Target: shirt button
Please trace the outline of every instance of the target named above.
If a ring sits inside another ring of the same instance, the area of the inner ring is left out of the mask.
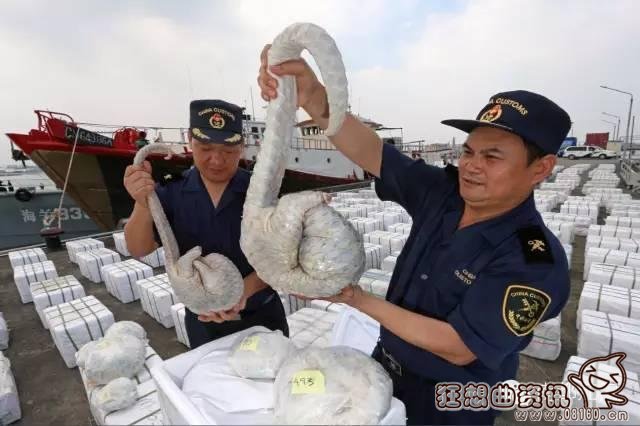
[[[423,274],[419,277],[423,280],[427,280],[428,279],[428,275],[427,274]]]

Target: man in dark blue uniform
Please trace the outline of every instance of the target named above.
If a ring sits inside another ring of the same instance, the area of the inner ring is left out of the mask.
[[[385,301],[366,293],[358,286],[350,286],[330,300],[349,304],[380,321],[382,334],[372,356],[383,364],[393,379],[394,395],[405,403],[409,424],[492,424],[496,413],[487,405],[478,410],[443,411],[437,407],[436,384],[446,382],[495,384],[516,377],[519,353],[530,342],[533,330],[539,322],[559,315],[569,296],[569,275],[566,257],[560,242],[545,226],[535,207],[533,193],[535,186],[551,174],[556,161],[555,154],[570,128],[570,116],[550,99],[528,91],[513,91],[493,95],[474,120],[448,120],[443,123],[469,133],[457,168],[449,166],[443,169],[408,158],[391,145],[383,144],[378,136],[352,116],[348,115],[341,129],[331,140],[346,156],[376,177],[376,192],[381,199],[395,201],[406,209],[413,219],[412,229],[396,265]],[[296,76],[299,103],[322,128],[327,126],[328,105],[324,88],[304,61],[298,60],[268,68],[274,74]],[[276,97],[277,81],[266,72],[266,47],[258,80],[265,100]]]
[[[141,166],[130,166],[125,170],[124,185],[136,202],[132,215],[125,228],[125,237],[129,251],[136,257],[143,256],[155,250],[160,242],[147,205],[147,195],[155,189],[177,240],[181,256],[195,246],[202,246],[202,256],[212,253],[220,253],[231,260],[244,278],[245,290],[240,303],[228,311],[211,313],[199,316],[187,309],[185,320],[186,329],[192,348],[232,333],[260,324],[272,330],[279,329],[288,336],[288,329],[284,308],[276,292],[259,278],[241,251],[239,243],[242,212],[250,175],[237,167],[243,151],[242,118],[242,109],[230,103],[218,100],[196,100],[190,104],[190,127],[189,142],[193,155],[194,167],[184,173],[183,178],[160,187],[153,182],[150,163],[146,162]]]

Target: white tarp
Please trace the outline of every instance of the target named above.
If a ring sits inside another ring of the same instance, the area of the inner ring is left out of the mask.
[[[82,275],[94,283],[100,283],[103,279],[101,272],[103,266],[121,261],[120,255],[115,251],[105,248],[101,248],[93,250],[88,250],[77,254],[76,258]]]
[[[125,236],[124,232],[119,232],[117,233],[113,233],[113,238],[116,250],[123,256],[126,257],[132,256],[128,250],[126,243]]]
[[[18,393],[13,374],[11,370],[11,363],[0,351],[0,424],[7,425],[20,419],[21,417],[21,411]]]
[[[14,270],[17,266],[34,263],[39,263],[48,260],[44,251],[40,248],[34,248],[32,249],[28,249],[9,252],[9,256],[10,264]]]
[[[136,282],[139,280],[151,277],[153,275],[153,271],[151,267],[135,259],[129,259],[124,261],[106,265],[101,268],[101,274],[109,293],[115,297],[123,303],[129,303],[139,299],[138,289]]]
[[[587,278],[589,271],[591,265],[595,263],[609,264],[614,265],[635,267],[636,268],[640,267],[640,253],[631,252],[627,252],[619,250],[614,250],[603,248],[591,247],[586,249],[584,263],[583,280]]]
[[[624,422],[619,420],[614,422],[587,420],[589,417],[582,421],[563,421],[558,424],[562,426],[567,425],[576,425],[595,426],[609,424],[621,424],[636,425],[640,424],[640,386],[638,382],[638,376],[636,372],[626,369],[626,382],[623,389],[618,393],[628,398],[628,402],[622,406],[618,405],[613,405],[611,409],[607,409],[603,402],[603,396],[582,387],[587,397],[587,406],[591,409],[598,408],[598,416],[607,418],[611,415],[616,416],[611,411],[625,411],[628,415],[628,421]],[[567,387],[567,394],[569,398],[571,409],[583,409],[585,406],[582,394],[568,378],[569,374],[578,374],[582,366],[589,360],[578,356],[570,356],[564,372],[562,381]],[[612,384],[616,383],[610,380],[611,375],[620,373],[619,368],[600,362],[596,364],[592,364],[595,369],[593,375],[601,380],[605,379]]]
[[[84,344],[103,337],[108,328],[114,323],[114,317],[111,311],[92,295],[46,308],[44,314],[54,341],[67,367],[72,368],[76,366],[75,354]]]
[[[287,321],[289,325],[289,337],[298,348],[302,349],[308,346],[325,347],[330,345],[332,329],[338,317],[338,313],[310,308],[303,308],[287,317]]]
[[[96,250],[100,248],[104,248],[104,242],[91,238],[86,238],[65,243],[69,257],[71,262],[77,263],[77,254],[89,250]]]
[[[185,306],[181,303],[177,303],[171,307],[172,318],[175,328],[177,340],[186,346],[190,347],[189,339],[187,333],[185,325]]]
[[[617,352],[625,352],[627,356],[623,363],[627,369],[640,372],[640,320],[596,311],[585,310],[581,312],[582,318],[578,336],[577,355],[587,358],[607,355]]]
[[[607,285],[588,281],[585,282],[579,299],[577,315],[577,328],[580,328],[581,312],[587,310],[603,312],[631,318],[640,319],[640,290],[633,290],[626,288]]]
[[[33,302],[39,317],[45,329],[49,328],[43,311],[46,308],[80,298],[85,297],[86,295],[84,288],[76,278],[72,275],[67,275],[31,284],[31,291]]]
[[[136,285],[139,289],[140,298],[143,310],[165,327],[169,328],[174,326],[174,324],[171,307],[177,303],[177,299],[174,293],[166,273],[137,281]]]
[[[587,281],[627,288],[632,289],[640,288],[640,276],[636,267],[613,265],[608,264],[592,263],[587,277]]]
[[[56,269],[52,261],[47,261],[38,263],[34,263],[18,266],[14,270],[14,281],[17,287],[22,303],[28,303],[32,302],[31,288],[31,284],[42,281],[58,277]]]

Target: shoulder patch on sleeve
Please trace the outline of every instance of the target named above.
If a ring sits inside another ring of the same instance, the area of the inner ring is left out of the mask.
[[[526,263],[554,263],[553,254],[552,256],[551,248],[541,227],[537,226],[531,226],[524,228],[518,229],[517,233],[524,253]]]
[[[507,289],[503,301],[503,307],[502,311],[504,323],[509,330],[517,336],[524,336],[531,332],[540,321],[550,304],[551,298],[549,295],[542,291],[523,284],[511,284]]]

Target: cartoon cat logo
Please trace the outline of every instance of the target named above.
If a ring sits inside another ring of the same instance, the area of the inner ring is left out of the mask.
[[[617,352],[604,357],[599,357],[591,358],[581,366],[577,374],[573,373],[568,375],[568,379],[577,389],[581,394],[585,408],[604,408],[611,409],[613,405],[624,405],[628,402],[628,398],[620,393],[625,387],[627,380],[626,370],[621,362],[626,357],[625,353]],[[589,407],[590,396],[591,396],[595,406]],[[616,365],[611,365],[606,361],[614,360]],[[593,398],[595,394],[599,398]]]

